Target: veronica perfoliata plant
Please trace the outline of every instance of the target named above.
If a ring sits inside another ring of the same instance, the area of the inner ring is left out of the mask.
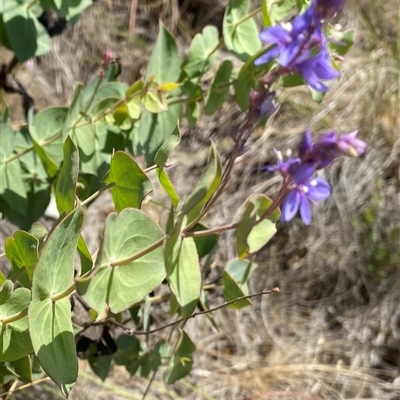
[[[20,382],[29,384],[45,376],[51,377],[67,398],[78,376],[77,356],[87,359],[96,374],[105,379],[114,364],[124,365],[130,374],[147,378],[162,370],[164,381],[170,385],[190,373],[196,348],[184,328],[192,317],[204,313],[215,327],[212,312],[224,306],[237,309],[250,305],[250,297],[279,292],[278,287],[249,294],[247,282],[255,267],[254,256],[275,235],[277,220],[290,221],[299,213],[305,224],[311,224],[313,204],[327,199],[332,191],[329,183],[318,177],[318,171],[327,168],[341,156],[359,156],[367,147],[355,132],[340,134],[333,130],[313,137],[307,129],[296,151],[285,157],[276,149],[277,163],[269,168],[282,176],[281,188],[271,200],[262,193],[251,193],[238,219],[219,226],[207,226],[204,220],[224,192],[235,167],[235,160],[249,149],[249,138],[277,109],[276,93],[304,84],[321,95],[328,91],[332,80],[340,76],[339,62],[351,46],[349,32],[330,38],[330,18],[343,6],[344,0],[263,1],[259,8],[249,12],[249,0],[230,0],[224,16],[221,38],[216,27],[208,26],[194,37],[186,54],[182,59],[173,35],[161,24],[145,76],[130,84],[119,81],[119,66],[110,49],[106,49],[99,73],[87,85],[77,84],[71,104],[28,113],[27,125],[13,131],[7,109],[0,118],[0,204],[2,216],[22,227],[4,241],[8,268],[0,272],[0,385],[4,394]],[[193,126],[205,114],[210,115],[220,110],[225,102],[235,102],[246,116],[240,128],[226,133],[232,140],[231,154],[223,164],[216,144],[211,144],[206,168],[186,199],[181,198],[168,172],[169,160],[181,137],[180,122],[185,119]],[[91,255],[81,234],[86,207],[103,191],[110,191],[115,209],[106,219],[100,248]],[[237,257],[227,262],[218,283],[207,282],[203,260],[217,244],[220,232],[235,230]],[[169,218],[166,226],[161,227],[140,209],[144,198],[154,190],[148,174],[153,174],[168,197]],[[38,52],[23,52],[20,41],[11,36],[19,19],[11,21],[10,13],[22,11],[17,7],[4,9],[1,22],[9,38],[5,45],[25,60]],[[150,319],[154,303],[168,300],[172,321],[160,326]],[[55,199],[59,216],[50,231],[38,222],[52,195]],[[208,307],[208,290],[222,285],[224,298],[220,306]],[[204,85],[204,75],[211,70],[215,72],[210,86]],[[97,339],[87,333],[93,325],[101,328]],[[163,282],[168,284],[168,294],[158,295]],[[35,2],[35,8],[48,6],[48,1]],[[256,14],[261,15],[262,27],[256,23]],[[88,2],[72,2],[83,9]],[[148,340],[156,330],[158,339]],[[64,14],[77,11],[67,7]]]

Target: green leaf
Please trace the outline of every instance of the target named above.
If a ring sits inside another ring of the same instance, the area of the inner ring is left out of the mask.
[[[251,262],[247,260],[235,260],[235,259],[228,262],[223,273],[223,280],[224,288],[223,292],[224,300],[227,302],[234,300],[240,297],[248,295],[248,289],[247,284],[244,280],[244,276],[248,275],[248,269]],[[235,309],[239,309],[247,306],[252,304],[249,299],[243,299],[241,300],[229,305],[230,308]]]
[[[158,36],[149,61],[146,74],[146,79],[149,79],[153,74],[157,83],[161,84],[169,82],[174,82],[178,81],[180,73],[180,64],[181,62],[177,46],[174,38],[161,22],[160,24]]]
[[[179,126],[179,122],[178,120],[175,127],[173,130],[167,139],[166,139],[157,152],[154,158],[155,163],[157,164],[160,169],[163,169],[165,164],[176,147],[180,143],[181,137]]]
[[[80,95],[79,112],[89,114],[97,118],[101,113],[99,105],[107,99],[112,98],[117,101],[121,101],[125,96],[127,89],[127,85],[121,82],[113,82],[107,81],[107,73],[105,77],[100,83],[99,80],[100,79],[97,75],[84,89],[83,87]]]
[[[302,76],[298,74],[285,74],[279,81],[282,87],[294,87],[298,86],[303,85],[305,81],[304,80]]]
[[[25,356],[12,362],[12,366],[15,372],[19,376],[19,380],[25,383],[29,383],[32,382],[32,370],[31,359],[29,355]]]
[[[207,115],[211,115],[217,111],[222,105],[226,99],[229,93],[231,77],[233,66],[232,62],[229,60],[225,60],[220,66],[216,74],[215,75],[210,88],[207,94],[205,101],[205,106],[204,110]]]
[[[12,50],[12,48],[6,32],[2,14],[0,14],[0,43],[6,48],[10,50]]]
[[[153,349],[142,354],[138,361],[128,364],[127,367],[128,372],[132,375],[136,374],[137,376],[145,378],[149,376],[151,372],[155,372],[161,367],[162,359],[167,357],[169,352],[169,347],[168,343],[164,340],[159,340]]]
[[[296,6],[296,0],[286,0],[282,1],[270,0],[263,0],[267,4],[264,6],[268,12],[269,17],[272,25],[274,25],[278,22],[283,21]]]
[[[68,22],[73,26],[76,22],[83,11],[92,4],[92,0],[69,0],[68,2],[62,1],[62,5],[61,9],[62,13],[66,15]]]
[[[221,181],[222,171],[221,162],[215,145],[212,143],[209,157],[207,165],[199,181],[194,189],[187,199],[182,209],[182,213],[187,216],[187,223],[189,223],[195,219],[199,214],[201,209],[216,191]]]
[[[172,184],[167,173],[163,169],[157,168],[156,170],[158,179],[160,184],[169,196],[174,207],[175,209],[178,205],[179,201],[179,197],[175,190],[175,189]]]
[[[49,176],[52,177],[56,174],[63,158],[63,141],[61,131],[62,125],[67,115],[68,111],[68,107],[51,107],[43,110],[36,114],[32,122],[29,127],[29,130],[34,143],[35,150],[39,156]]]
[[[100,162],[98,158],[98,153],[96,146],[97,137],[96,136],[96,126],[92,121],[90,116],[82,113],[82,109],[84,98],[84,93],[82,84],[77,84],[74,93],[74,97],[67,113],[62,129],[62,135],[65,140],[69,135],[77,147],[79,151],[80,169],[81,173],[96,175]]]
[[[219,235],[217,234],[210,234],[210,235],[202,237],[195,237],[194,239],[196,246],[199,258],[201,258],[205,256],[211,252],[217,244],[219,239]],[[190,232],[198,232],[209,229],[208,227],[202,224],[198,223],[193,228]]]
[[[60,170],[56,185],[55,196],[58,211],[60,215],[65,212],[68,213],[74,209],[75,201],[75,194],[79,171],[79,154],[77,148],[70,137],[67,137],[64,143],[63,149],[64,157],[63,163]]]
[[[106,379],[112,369],[113,365],[113,355],[98,355],[95,346],[91,344],[92,349],[90,349],[90,354],[88,358],[89,364],[95,374],[103,381]]]
[[[315,90],[311,88],[310,88],[312,96],[313,101],[319,104],[321,103],[325,95],[325,93],[324,92],[320,92]]]
[[[30,136],[29,131],[27,126],[23,126],[20,131],[14,132],[14,142],[13,146],[15,151],[19,154],[23,152],[26,153],[18,158],[20,162],[23,170],[24,181],[28,186],[32,188],[32,186],[38,188],[39,186],[47,189],[48,183],[48,176],[42,163],[36,152],[32,151],[33,142]]]
[[[11,278],[20,280],[21,269],[25,269],[25,271],[28,282],[32,282],[33,269],[37,262],[38,258],[38,252],[39,242],[37,238],[27,232],[17,230],[12,237],[7,237],[5,241],[5,250],[7,257],[11,264],[13,273]]]
[[[182,308],[182,313],[184,318],[189,318],[195,309],[200,296],[202,279],[196,246],[192,238],[188,238],[182,239],[178,228],[175,233],[166,240],[164,253],[165,255],[165,263],[167,274],[167,278],[171,291],[175,296],[179,304]]]
[[[202,75],[210,68],[215,60],[217,54],[216,51],[219,45],[218,31],[216,27],[212,26],[206,26],[201,33],[196,34],[191,43],[188,55],[183,64],[183,69],[188,76],[191,77]]]
[[[93,266],[93,261],[89,251],[85,242],[82,236],[82,234],[79,238],[77,247],[81,263],[81,269],[80,274],[81,276],[85,274],[91,270]]]
[[[332,40],[328,42],[329,53],[332,55],[336,55],[343,56],[348,53],[354,43],[354,30],[349,30],[342,32],[336,32],[333,27],[329,29],[329,38]]]
[[[48,375],[60,388],[66,398],[77,378],[78,367],[73,329],[71,319],[71,307],[69,297],[63,297],[63,292],[67,296],[69,291],[74,287],[74,275],[75,255],[83,220],[83,210],[79,207],[64,218],[47,240],[43,248],[34,272],[32,287],[32,300],[28,310],[29,329],[34,351],[41,365]]]
[[[33,12],[32,7],[28,7],[20,4],[20,1],[16,0],[7,0],[2,11],[4,24],[5,29],[10,46],[20,62],[22,63],[36,55],[40,55],[46,53],[51,49],[50,38],[43,26],[39,22]]]
[[[50,299],[32,301],[29,307],[28,317],[29,319],[29,329],[34,350],[37,357],[41,365],[47,374],[60,388],[64,396],[68,397],[69,393],[73,386],[78,376],[78,365],[75,347],[75,343],[71,318],[71,306],[69,298],[64,298],[53,303]]]
[[[152,113],[159,113],[168,109],[167,100],[164,92],[159,90],[159,86],[156,82],[152,82],[148,87],[142,101],[143,101],[143,105],[145,109]]]
[[[276,233],[276,223],[280,216],[280,211],[277,209],[273,211],[271,215],[260,222],[256,224],[260,217],[270,208],[274,201],[261,194],[256,194],[249,199],[246,203],[244,213],[239,222],[236,237],[236,246],[239,258],[245,258],[250,253],[254,253],[260,250]]]
[[[269,15],[268,6],[268,0],[262,0],[262,16],[263,24],[264,28],[269,27],[272,25],[271,19]]]
[[[140,340],[134,336],[130,336],[122,334],[116,339],[117,351],[114,356],[115,363],[118,365],[124,365],[127,367],[131,364],[137,362],[139,358],[139,353],[141,352],[142,348]]]
[[[182,107],[180,104],[176,104],[169,107],[167,111],[153,114],[146,110],[142,110],[139,127],[135,133],[135,143],[134,152],[136,155],[143,154],[146,156],[146,165],[150,166],[154,164],[154,159],[156,154],[162,145],[176,128],[176,121],[181,119]]]
[[[91,308],[99,314],[98,318],[102,318],[109,308],[115,314],[123,311],[140,301],[158,285],[162,282],[165,277],[162,249],[160,247],[133,261],[126,264],[112,267],[110,263],[136,254],[162,238],[164,233],[147,215],[137,209],[123,209],[119,215],[113,213],[108,216],[105,227],[103,241],[96,260],[95,268],[90,276],[77,282],[77,289]]]
[[[178,343],[174,352],[165,371],[163,376],[165,383],[172,384],[189,374],[192,368],[193,363],[193,359],[192,354],[195,352],[196,348],[194,344],[189,337],[185,331],[179,329],[180,337]]]
[[[24,215],[26,215],[28,203],[27,202],[27,195],[22,178],[22,171],[20,162],[17,158],[11,161],[6,160],[13,156],[13,143],[14,135],[9,118],[8,110],[6,109],[1,116],[0,123],[1,140],[0,153],[0,195],[8,204],[12,209]]]
[[[140,208],[143,198],[152,191],[151,183],[147,176],[134,160],[126,153],[118,150],[111,159],[110,172],[105,181],[107,183],[115,183],[115,186],[111,188],[111,192],[114,204],[117,212],[120,212],[127,207]]]
[[[134,154],[145,154],[147,167],[154,164],[154,157],[161,146],[175,128],[177,119],[181,119],[182,107],[179,103],[168,107],[168,111],[153,114],[147,110],[143,110],[140,120],[140,124],[137,133],[137,139],[135,139]],[[147,80],[153,76],[154,80],[159,84],[174,82],[178,81],[180,74],[180,59],[178,49],[175,40],[168,30],[161,24],[156,43],[153,49],[148,66],[146,76]]]
[[[230,0],[225,12],[223,23],[223,34],[226,47],[235,54],[238,58],[244,62],[250,57],[256,53],[261,49],[261,42],[258,36],[258,28],[253,18],[248,18],[249,4],[249,0]]]
[[[74,277],[75,255],[83,221],[83,213],[81,207],[79,207],[63,219],[48,238],[41,252],[39,260],[34,271],[32,291],[32,299],[36,301],[49,299],[70,287],[74,282]]]
[[[5,365],[7,364],[0,363],[0,385],[3,386],[13,380],[18,379],[18,375],[8,366]]]
[[[38,222],[35,222],[32,226],[29,232],[30,234],[36,238],[39,242],[39,250],[42,246],[44,241],[44,239],[48,232],[47,228],[42,224]]]
[[[249,100],[251,89],[257,87],[257,80],[267,73],[271,68],[273,64],[272,61],[266,64],[261,66],[256,66],[253,61],[258,58],[262,53],[262,51],[247,60],[240,70],[237,78],[234,82],[235,94],[235,98],[239,106],[243,111],[247,111],[249,107]]]
[[[188,121],[190,126],[192,127],[196,126],[197,121],[200,115],[200,109],[199,102],[188,102],[186,106],[186,110],[185,115]]]
[[[30,300],[30,290],[25,288],[18,288],[13,291],[14,285],[12,281],[6,280],[0,292],[0,319],[3,323],[0,332],[0,362],[15,361],[31,353],[32,351],[32,346],[28,330],[28,321],[26,316],[4,325],[4,319],[17,315],[25,311],[28,307]]]

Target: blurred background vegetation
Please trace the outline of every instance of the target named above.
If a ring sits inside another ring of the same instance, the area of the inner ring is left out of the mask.
[[[275,238],[257,257],[258,268],[253,277],[251,292],[279,286],[280,295],[253,300],[253,305],[238,312],[223,309],[214,315],[219,328],[218,333],[202,317],[189,321],[187,330],[198,349],[192,373],[189,377],[168,388],[155,378],[147,399],[286,399],[357,399],[400,400],[400,75],[400,1],[349,0],[335,21],[355,31],[355,45],[341,66],[342,77],[332,87],[321,104],[314,103],[307,88],[284,90],[278,93],[281,107],[274,119],[253,134],[250,150],[237,162],[231,185],[210,218],[211,225],[228,221],[253,189],[273,196],[278,186],[279,179],[258,168],[273,161],[272,148],[294,148],[307,126],[316,134],[333,129],[342,132],[359,129],[360,135],[370,146],[363,159],[344,159],[331,167],[324,176],[333,185],[333,197],[319,207],[312,227],[306,227],[299,221],[281,226]],[[63,104],[71,100],[75,82],[86,82],[97,72],[105,49],[110,48],[119,57],[122,69],[120,80],[132,83],[145,70],[160,18],[177,37],[183,51],[187,51],[191,38],[207,24],[221,25],[226,0],[98,0],[81,17],[75,26],[54,39],[52,52],[38,59],[33,67],[19,66],[15,75],[34,99],[38,109]],[[205,162],[210,139],[214,140],[221,153],[228,154],[231,144],[229,133],[241,122],[241,113],[233,105],[211,117],[204,116],[195,128],[184,125],[182,142],[172,160],[171,176],[184,198]],[[97,399],[140,399],[148,383],[117,367],[103,384],[83,362],[79,378],[70,398],[74,400]],[[86,235],[92,249],[96,248],[104,219],[112,211],[110,198],[103,196],[88,210]],[[210,268],[217,280],[226,260],[235,254],[233,233],[223,235]],[[61,396],[50,384],[44,383],[13,396],[17,399],[55,399]],[[17,95],[1,95],[2,108],[7,103],[14,125],[24,124],[24,116]],[[145,206],[157,221],[164,212],[150,201]],[[166,309],[161,305],[153,317],[160,321],[167,319]],[[2,48],[0,62],[7,62],[13,56]],[[216,290],[213,305],[221,303],[221,294]]]

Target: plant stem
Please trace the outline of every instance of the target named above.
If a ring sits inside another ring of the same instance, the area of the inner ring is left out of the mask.
[[[37,385],[51,380],[51,378],[49,377],[45,377],[38,380],[21,386],[13,390],[12,393],[13,393],[24,390],[35,385]],[[6,391],[8,392],[0,393],[0,397],[6,395],[10,393],[12,391]]]
[[[162,238],[136,253],[131,256],[111,262],[109,266],[114,267],[123,265],[128,264],[138,259],[154,250],[163,245],[164,241],[166,240],[167,236],[163,236]]]
[[[8,324],[19,320],[27,316],[27,309],[21,311],[20,312],[15,314],[8,317],[6,317],[2,320],[0,320],[2,326],[4,327]]]
[[[53,302],[55,302],[69,296],[71,294],[76,290],[76,286],[75,281],[73,284],[61,292],[55,294],[50,297]]]
[[[184,236],[187,237],[191,237],[195,238],[207,236],[213,234],[217,234],[221,233],[225,231],[236,229],[238,227],[238,223],[233,223],[231,224],[230,224],[205,230],[194,232],[184,232]]]
[[[260,296],[270,294],[275,294],[279,293],[279,288],[277,287],[267,291],[262,291],[248,295],[242,296],[207,310],[194,313],[186,319],[182,318],[158,328],[152,330],[146,331],[138,331],[127,328],[122,324],[118,322],[113,318],[108,319],[108,322],[117,326],[123,329],[125,334],[130,335],[144,335],[151,334],[183,322],[200,315],[208,314],[216,311],[242,300],[249,299]]]
[[[100,189],[87,198],[82,202],[81,201],[81,206],[83,206],[87,204],[96,198],[103,192],[115,186],[115,182],[111,182]]]
[[[34,151],[34,146],[31,147],[26,149],[20,153],[15,154],[4,160],[5,165],[6,164],[15,160],[21,157],[30,152]],[[59,133],[52,137],[46,141],[42,143],[41,147],[43,147],[49,144],[50,144],[62,136],[62,134],[60,131]]]
[[[235,23],[234,27],[235,31],[237,27],[238,26],[259,13],[261,11],[261,7],[258,7],[250,13]]]

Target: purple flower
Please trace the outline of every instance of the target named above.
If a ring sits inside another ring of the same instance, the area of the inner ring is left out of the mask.
[[[259,36],[262,41],[266,44],[272,46],[269,50],[254,61],[255,65],[261,65],[266,63],[273,59],[277,59],[278,64],[282,66],[287,72],[292,72],[299,73],[314,90],[321,92],[327,91],[328,87],[322,83],[323,80],[330,80],[339,76],[339,72],[333,67],[326,45],[326,40],[321,31],[321,18],[316,12],[314,2],[310,7],[302,14],[294,19],[289,29],[286,29],[281,25],[270,27],[262,31]]]
[[[293,177],[293,186],[284,201],[281,208],[282,213],[281,218],[284,221],[289,221],[294,218],[298,211],[300,211],[300,215],[304,223],[307,225],[311,224],[312,212],[310,202],[314,202],[327,199],[331,193],[331,187],[326,181],[320,178],[312,178],[315,172],[314,165],[307,163],[300,166]]]
[[[319,137],[315,143],[312,143],[311,132],[307,129],[299,146],[299,157],[302,162],[309,162],[313,163],[316,169],[321,169],[326,167],[333,163],[337,158],[343,155],[354,157],[358,156],[364,153],[366,149],[366,143],[355,136],[359,133],[355,131],[343,135],[339,135],[334,131],[326,132]]]
[[[282,176],[285,177],[289,175],[291,175],[299,168],[301,164],[301,160],[298,158],[288,158],[287,161],[283,161],[283,157],[281,152],[275,149],[274,149],[277,159],[277,164],[273,165],[267,167],[267,170],[272,171],[279,171]]]
[[[286,29],[281,25],[272,26],[262,31],[259,36],[261,40],[267,45],[274,45],[274,47],[258,58],[254,61],[255,65],[261,65],[266,63],[273,59],[277,58],[278,63],[286,69],[298,59],[305,59],[309,58],[310,52],[310,46],[306,44],[311,38],[314,30],[316,33],[316,38],[320,37],[319,22],[317,27],[312,27],[313,22],[317,22],[314,17],[313,8],[309,7],[304,13],[294,19],[291,25]],[[307,34],[309,30],[311,34]]]
[[[323,84],[322,80],[331,80],[336,78],[340,76],[340,74],[333,66],[330,57],[329,53],[326,48],[327,47],[322,47],[319,53],[313,57],[297,65],[298,70],[310,87],[319,92],[326,92],[329,88]]]
[[[342,152],[342,154],[346,155],[350,157],[357,157],[365,153],[366,149],[366,143],[360,139],[356,137],[358,131],[356,130],[349,133],[341,135],[338,139],[337,144],[338,149]]]

